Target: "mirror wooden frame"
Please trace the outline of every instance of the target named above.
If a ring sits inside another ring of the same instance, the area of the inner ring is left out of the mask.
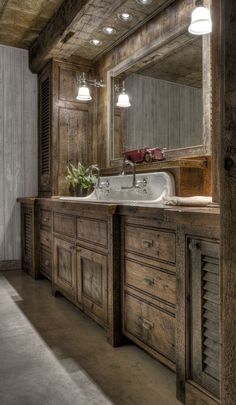
[[[125,72],[135,70],[134,67],[145,59],[152,58],[155,53],[163,51],[171,42],[175,43],[175,39],[177,46],[173,50],[178,48],[178,39],[187,32],[187,26],[182,26],[170,31],[166,37],[161,39],[158,38],[150,44],[139,50],[107,72],[108,101],[107,108],[107,121],[108,134],[107,139],[108,156],[107,167],[115,166],[120,162],[121,158],[115,158],[114,143],[114,131],[113,127],[114,121],[114,84],[115,78]],[[166,156],[169,161],[179,158],[190,158],[206,156],[211,156],[212,152],[212,48],[211,35],[205,35],[202,38],[203,51],[202,49],[202,67],[203,89],[203,121],[202,144],[195,146],[176,149],[171,149],[166,151]]]

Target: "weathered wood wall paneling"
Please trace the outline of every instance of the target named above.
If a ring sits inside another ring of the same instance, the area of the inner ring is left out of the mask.
[[[221,196],[221,239],[222,243],[221,258],[222,292],[222,341],[223,345],[222,356],[222,405],[234,405],[236,398],[236,293],[236,237],[235,233],[236,227],[236,71],[235,67],[236,59],[236,4],[235,0],[220,0],[219,2],[221,9],[221,60],[223,71],[223,90],[221,98],[222,107],[221,124],[221,182],[220,186]]]
[[[36,195],[37,191],[37,77],[30,72],[28,68],[28,51],[2,46],[0,46],[0,159],[0,261],[9,260],[16,260],[20,259],[20,207],[16,202],[16,198],[22,196],[29,196]]]
[[[126,81],[126,89],[130,97],[132,107],[127,110],[127,131],[126,136],[125,149],[140,148],[145,145],[165,147],[169,149],[188,147],[201,144],[202,140],[202,113],[203,109],[202,102],[202,93],[201,89],[177,84],[135,74],[128,77]]]

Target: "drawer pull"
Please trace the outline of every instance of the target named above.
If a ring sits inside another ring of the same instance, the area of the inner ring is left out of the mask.
[[[148,284],[149,286],[153,286],[155,283],[154,278],[144,278],[144,282]]]
[[[45,266],[47,267],[49,264],[49,260],[46,260],[44,263]]]
[[[155,329],[154,328],[154,323],[146,319],[142,318],[140,318],[140,319],[142,323],[143,328],[149,330]]]
[[[154,247],[153,246],[153,240],[143,240],[142,243],[143,247],[148,248]]]
[[[43,218],[44,223],[45,222],[48,222],[50,218],[48,217],[47,217]]]

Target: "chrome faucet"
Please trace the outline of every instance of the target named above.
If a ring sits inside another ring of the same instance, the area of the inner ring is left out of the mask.
[[[100,188],[100,170],[97,164],[96,165],[92,165],[91,170],[91,175],[95,169],[96,173],[97,171],[97,181],[96,188]]]
[[[131,161],[127,159],[124,159],[123,162],[123,167],[122,174],[125,174],[125,170],[128,165],[132,167],[133,178],[132,185],[133,186],[122,186],[121,189],[135,189],[136,187],[136,172],[135,163],[134,163]]]
[[[101,190],[106,189],[109,193],[109,188],[110,184],[109,180],[107,180],[103,182],[101,182],[100,171],[99,167],[97,165],[93,165],[92,168],[92,173],[94,170],[97,171],[97,180],[96,189],[103,189]]]

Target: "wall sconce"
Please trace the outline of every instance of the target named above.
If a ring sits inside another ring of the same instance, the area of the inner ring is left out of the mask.
[[[120,93],[118,97],[118,102],[116,104],[118,107],[127,108],[131,106],[128,94],[126,92],[125,85],[125,81],[123,81],[122,89],[117,85],[115,85],[115,91]],[[121,89],[121,93],[120,91]]]
[[[79,85],[78,92],[76,99],[80,101],[91,101],[92,99],[88,85],[100,88],[105,86],[104,81],[100,80],[101,81],[85,79],[86,78],[84,71],[78,80]]]
[[[211,17],[210,12],[204,5],[203,0],[196,0],[196,4],[195,2],[196,7],[194,11],[192,12],[191,23],[188,29],[188,30],[191,34],[198,35],[203,35],[208,34],[212,32],[212,21]]]

